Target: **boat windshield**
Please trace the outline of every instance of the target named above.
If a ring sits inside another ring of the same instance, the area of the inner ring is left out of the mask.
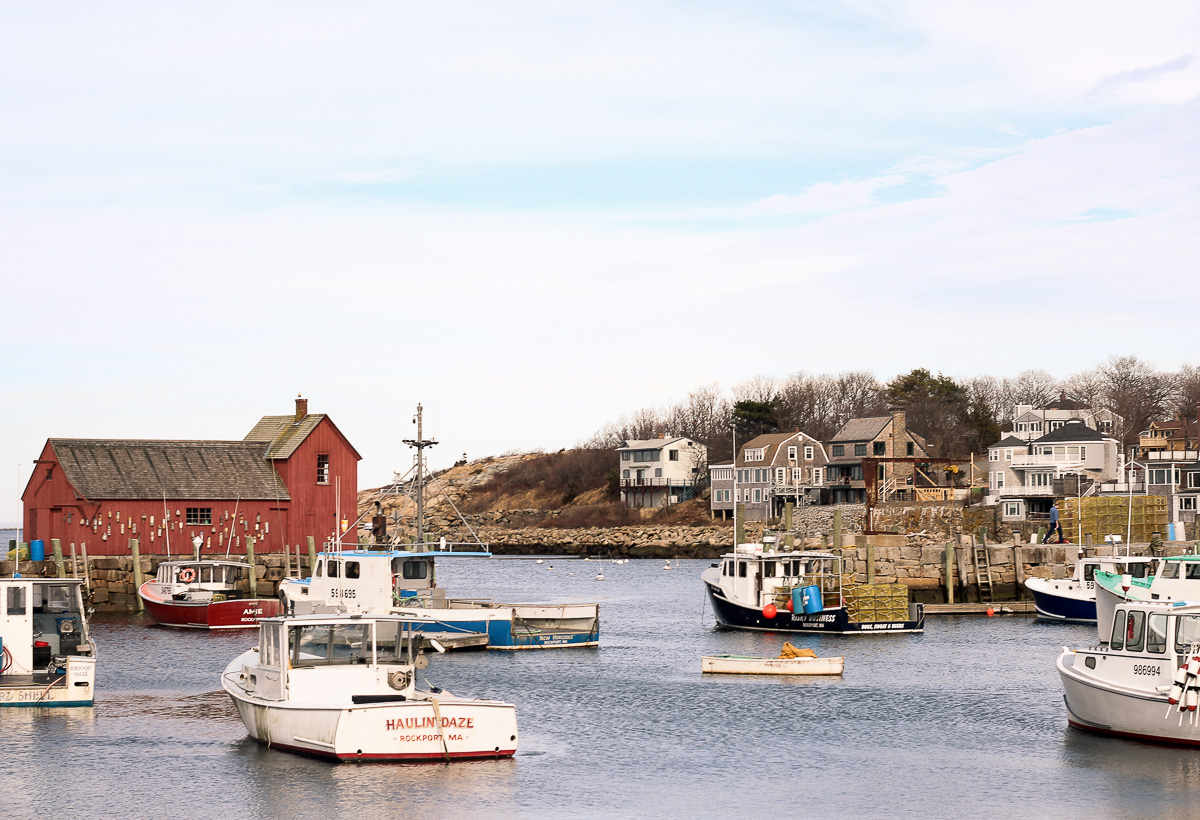
[[[401,623],[392,621],[378,621],[376,625],[376,640],[377,662],[383,664],[405,663],[407,656],[405,649],[405,642],[409,636]]]
[[[1151,575],[1152,564],[1149,562],[1133,562],[1127,565],[1127,572],[1134,578],[1145,578]]]
[[[78,608],[75,604],[75,586],[65,584],[35,584],[33,592],[33,604],[35,612],[61,613],[78,612]]]
[[[1194,615],[1182,615],[1176,617],[1176,625],[1175,646],[1177,651],[1185,651],[1189,647],[1200,644],[1200,616]]]
[[[1175,562],[1165,562],[1158,576],[1159,578],[1174,579],[1179,577],[1179,564]]]
[[[288,643],[289,658],[293,667],[366,663],[370,661],[371,651],[369,623],[322,623],[289,626]]]

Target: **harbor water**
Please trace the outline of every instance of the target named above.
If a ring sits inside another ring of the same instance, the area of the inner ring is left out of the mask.
[[[268,749],[250,741],[217,680],[227,662],[254,642],[254,633],[208,633],[160,628],[135,614],[97,614],[92,625],[99,656],[96,704],[92,709],[0,709],[0,817],[171,817],[205,818],[472,817],[837,818],[1192,817],[1199,814],[1200,752],[1093,736],[1067,728],[1054,661],[1062,645],[1094,644],[1094,627],[1040,623],[1028,617],[928,616],[924,635],[824,636],[718,631],[704,599],[699,574],[709,561],[682,561],[668,572],[661,561],[612,562],[492,558],[440,561],[437,580],[454,595],[523,602],[600,601],[602,634],[600,649],[452,653],[436,657],[420,677],[458,694],[503,698],[517,705],[521,745],[515,759],[452,764],[338,765]],[[700,655],[734,653],[775,656],[785,641],[846,659],[844,677],[814,679],[700,675]]]

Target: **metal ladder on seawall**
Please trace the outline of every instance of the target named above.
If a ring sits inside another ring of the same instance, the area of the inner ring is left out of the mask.
[[[971,538],[972,546],[972,554],[975,572],[977,589],[982,603],[985,593],[987,602],[994,602],[994,593],[989,553],[985,538],[976,539],[973,534]]]

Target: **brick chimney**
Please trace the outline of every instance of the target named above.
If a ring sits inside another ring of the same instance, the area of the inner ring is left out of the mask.
[[[298,396],[296,399],[295,421],[299,422],[308,415],[308,400]]]
[[[907,455],[906,443],[907,439],[906,418],[906,412],[902,410],[892,410],[891,414],[893,422],[892,443],[892,455],[896,457],[902,457]]]

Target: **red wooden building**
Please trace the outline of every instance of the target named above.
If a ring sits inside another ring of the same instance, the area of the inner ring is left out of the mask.
[[[90,555],[129,555],[129,540],[137,537],[142,554],[191,554],[195,536],[203,538],[202,554],[245,554],[247,537],[255,537],[255,553],[282,552],[286,546],[305,545],[310,535],[319,546],[336,533],[341,519],[355,521],[357,498],[357,462],[362,458],[327,415],[307,413],[307,400],[298,398],[294,416],[264,416],[241,441],[170,441],[47,439],[23,495],[25,539],[60,539],[65,550],[70,543],[85,544]]]

